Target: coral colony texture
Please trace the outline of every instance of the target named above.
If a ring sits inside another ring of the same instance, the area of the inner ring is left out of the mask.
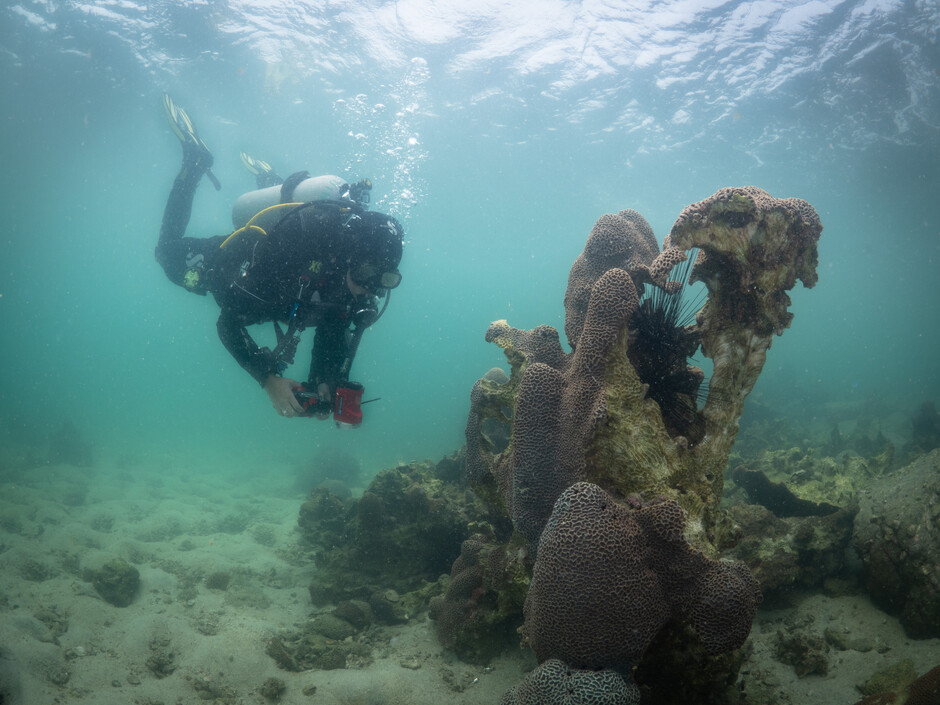
[[[618,503],[600,487],[583,481],[562,492],[540,540],[531,587],[526,600],[524,633],[540,662],[552,657],[579,668],[628,667],[637,662],[655,636],[667,622],[681,616],[691,623],[707,651],[716,654],[738,647],[745,641],[760,598],[759,586],[743,563],[713,561],[693,549],[684,539],[685,514],[674,500],[632,510]]]
[[[598,671],[573,669],[557,659],[549,659],[531,672],[523,682],[511,688],[501,699],[499,705],[635,705],[640,704],[640,693],[634,684],[626,682],[618,673],[607,669]]]
[[[771,342],[791,324],[789,291],[799,279],[808,288],[816,284],[817,244],[822,228],[814,208],[800,199],[776,199],[756,187],[726,188],[682,211],[660,250],[650,226],[638,212],[626,210],[599,218],[571,269],[565,298],[565,332],[572,352],[563,352],[556,329],[545,325],[525,332],[497,320],[485,335],[503,349],[512,368],[509,380],[486,376],[473,386],[467,429],[467,473],[478,494],[505,511],[534,561],[522,633],[543,665],[557,660],[571,669],[614,669],[626,677],[665,623],[676,619],[691,626],[709,656],[742,646],[761,598],[757,583],[743,564],[716,560],[731,531],[718,508],[724,472],[746,398],[760,374]],[[676,304],[694,282],[703,282],[708,295],[698,313],[684,317]],[[506,702],[537,702],[533,683],[559,684],[563,672],[555,670],[522,686]],[[496,423],[510,425],[510,443],[500,453],[489,429]],[[710,381],[688,359],[698,350],[713,363]],[[682,262],[687,277],[669,278]]]

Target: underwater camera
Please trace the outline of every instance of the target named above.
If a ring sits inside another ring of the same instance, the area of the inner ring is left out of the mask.
[[[316,392],[305,384],[301,384],[293,388],[294,395],[298,402],[304,409],[303,416],[311,417],[332,412],[334,420],[339,427],[358,427],[362,422],[361,398],[364,391],[363,385],[355,382],[346,382],[337,387],[332,403],[329,399],[321,399]]]

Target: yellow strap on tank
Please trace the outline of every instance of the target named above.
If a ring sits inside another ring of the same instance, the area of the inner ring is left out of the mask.
[[[259,226],[254,225],[255,220],[267,213],[273,210],[290,207],[295,207],[303,204],[299,202],[294,202],[290,203],[283,203],[270,206],[258,212],[250,219],[246,225],[230,234],[220,245],[220,249],[225,248],[231,240],[242,233],[250,230],[260,232],[262,236],[266,236],[267,232]]]
[[[267,234],[265,230],[257,226],[247,225],[230,234],[220,245],[220,249],[225,248],[232,239],[244,232],[250,230],[255,230],[259,232],[264,236]]]

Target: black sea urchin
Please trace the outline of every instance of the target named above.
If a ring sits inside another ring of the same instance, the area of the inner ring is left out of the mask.
[[[700,307],[704,295],[689,295],[688,279],[699,251],[692,249],[687,260],[673,267],[672,278],[666,288],[647,283],[638,308],[630,322],[628,356],[641,381],[648,385],[647,397],[659,404],[664,424],[673,437],[684,436],[693,446],[704,437],[704,421],[698,407],[706,395],[707,389],[702,369],[687,364],[700,345],[700,336],[695,323],[695,315]]]

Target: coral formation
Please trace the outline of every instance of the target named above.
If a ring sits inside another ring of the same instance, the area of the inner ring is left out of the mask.
[[[526,566],[521,563],[519,553],[510,546],[500,544],[481,534],[476,534],[463,542],[460,555],[453,564],[449,584],[444,595],[431,598],[429,613],[436,623],[437,636],[442,645],[456,652],[462,660],[472,663],[486,663],[499,652],[509,635],[519,626],[521,609],[529,583]]]
[[[328,670],[344,668],[350,663],[362,664],[371,659],[373,643],[369,630],[374,621],[373,612],[369,604],[362,601],[348,601],[338,604],[332,611],[315,615],[297,631],[290,632],[284,631],[280,636],[269,639],[265,651],[283,671],[300,671],[315,669]]]
[[[718,507],[723,488],[723,475],[745,400],[762,369],[773,338],[790,325],[788,290],[800,279],[807,288],[816,284],[817,243],[822,227],[812,206],[797,199],[779,200],[754,187],[724,189],[682,211],[660,251],[650,225],[631,209],[600,217],[570,271],[565,298],[565,332],[572,352],[564,353],[556,330],[548,325],[521,331],[500,320],[490,325],[485,338],[502,348],[512,369],[508,379],[483,378],[474,385],[466,430],[468,477],[478,494],[510,517],[515,532],[527,540],[536,558],[523,631],[541,663],[556,657],[573,667],[632,667],[669,619],[686,619],[711,655],[738,647],[746,638],[761,593],[745,565],[712,561],[731,535]],[[690,283],[704,282],[708,300],[693,318],[680,316],[676,300]],[[705,374],[687,360],[698,348],[714,363],[706,402],[698,408]],[[511,426],[508,446],[501,451],[486,428],[495,422]],[[687,275],[672,273],[694,248],[698,253]]]
[[[841,510],[822,516],[794,517],[777,517],[769,510],[758,505],[740,504],[729,508],[730,518],[741,528],[742,537],[730,552],[731,556],[747,564],[757,580],[766,599],[784,598],[793,588],[812,588],[822,585],[826,579],[842,576],[846,569],[845,557],[847,548],[851,542],[855,509]]]
[[[450,475],[456,459],[445,459],[438,463],[413,463],[379,472],[359,499],[341,499],[324,488],[316,488],[301,508],[298,523],[306,542],[314,551],[318,570],[310,586],[310,594],[315,604],[353,599],[374,600],[383,614],[391,615],[401,609],[397,599],[393,608],[381,597],[387,592],[406,594],[421,589],[448,571],[457,557],[460,545],[476,530],[486,526],[491,534],[497,531],[489,524],[505,525],[506,521],[497,516],[464,487],[438,479],[438,472]]]
[[[937,666],[918,678],[908,686],[906,705],[937,705],[940,701],[940,666]]]
[[[557,659],[549,659],[536,668],[520,683],[509,689],[499,701],[499,705],[639,705],[640,693],[636,686],[611,670],[584,670],[574,669]]]
[[[816,588],[828,580],[846,578],[855,583],[855,577],[847,571],[846,550],[851,542],[859,488],[885,470],[879,459],[866,460],[847,453],[838,458],[816,457],[810,449],[790,448],[785,450],[763,452],[753,459],[754,471],[739,465],[730,475],[733,482],[726,487],[725,496],[729,501],[728,516],[741,530],[740,538],[728,554],[748,564],[755,576],[766,599],[785,599],[792,588]],[[786,485],[772,481],[771,477],[786,479]],[[829,498],[840,502],[844,508],[828,503]]]
[[[761,596],[756,582],[743,564],[713,561],[690,547],[683,537],[684,511],[672,500],[630,511],[616,502],[606,491],[590,483],[577,483],[563,492],[541,537],[531,585],[525,604],[524,634],[540,662],[554,657],[578,668],[616,667],[625,670],[639,661],[651,641],[667,622],[681,617],[691,622],[708,653],[717,654],[739,647],[746,639]]]
[[[816,243],[822,228],[812,206],[796,199],[777,200],[755,187],[725,189],[683,211],[659,253],[649,225],[633,210],[600,218],[571,271],[565,298],[566,334],[573,353],[563,353],[555,329],[543,325],[531,331],[514,330],[503,320],[491,325],[485,338],[503,348],[513,368],[509,383],[499,385],[484,379],[473,388],[467,431],[467,461],[471,479],[489,495],[499,494],[520,533],[535,542],[561,489],[587,479],[623,497],[638,493],[675,499],[690,513],[689,536],[702,548],[711,549],[720,537],[709,534],[717,523],[714,513],[723,486],[723,473],[745,399],[760,372],[773,337],[790,324],[788,291],[799,278],[808,288],[816,283]],[[685,259],[688,248],[700,249],[690,281],[704,281],[709,295],[690,334],[714,364],[708,399],[701,411],[700,443],[671,431],[629,357],[631,320],[640,303],[639,291],[651,286],[674,292],[681,283],[667,279],[672,266]],[[512,413],[512,444],[504,453],[492,454],[478,432],[484,418],[507,418]]]
[[[940,516],[940,450],[935,450],[905,467],[874,482],[860,498],[860,509],[855,521],[854,544],[864,563],[864,570],[868,588],[874,600],[889,612],[899,613],[906,632],[913,638],[940,636],[940,564],[937,559],[940,554],[940,533],[935,529]]]
[[[89,569],[85,571],[83,577],[90,582],[101,597],[110,604],[120,607],[126,607],[132,603],[138,591],[140,579],[138,570],[121,558],[115,558],[96,569]]]
[[[737,681],[739,672],[747,657],[749,650],[747,646],[715,655],[709,655],[690,625],[678,622],[670,622],[660,631],[649,646],[640,662],[633,671],[633,681],[642,686],[643,696],[643,705],[674,705],[679,702],[688,705],[713,705],[737,702],[730,687]]]
[[[769,509],[778,517],[792,517],[823,516],[838,511],[839,507],[826,503],[818,503],[799,498],[784,484],[772,482],[762,471],[751,470],[739,465],[732,473],[732,477],[737,485],[746,491],[750,500]]]

